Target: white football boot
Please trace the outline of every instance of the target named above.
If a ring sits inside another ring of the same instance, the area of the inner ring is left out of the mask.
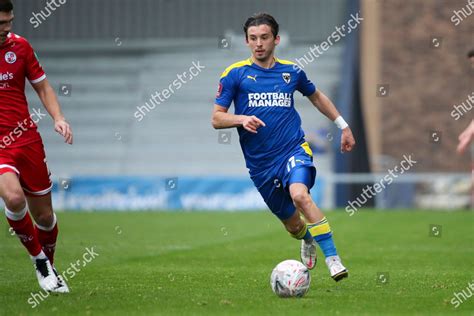
[[[327,265],[330,272],[331,277],[337,282],[343,279],[344,278],[348,277],[348,271],[343,265],[339,256],[330,256],[325,259],[325,261]]]
[[[46,291],[53,291],[58,285],[58,280],[54,272],[51,264],[49,260],[45,257],[46,258],[38,258],[36,259],[32,258],[33,264],[34,265],[38,282],[41,288]]]
[[[69,293],[70,291],[68,286],[64,279],[57,271],[55,267],[53,267],[53,271],[56,276],[58,280],[58,284],[57,287],[52,290],[52,292],[57,293]]]
[[[316,243],[312,238],[311,242],[308,242],[303,239],[302,241],[301,239],[301,247],[300,254],[302,263],[310,270],[314,268],[316,266],[317,260],[316,247]]]

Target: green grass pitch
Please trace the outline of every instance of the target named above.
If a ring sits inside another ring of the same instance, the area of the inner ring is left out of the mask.
[[[32,292],[40,293],[30,260],[16,238],[8,235],[6,220],[2,224],[4,230],[0,236],[0,315],[272,315],[474,315],[474,297],[468,298],[457,308],[451,303],[454,293],[468,290],[469,282],[474,283],[474,213],[465,211],[451,212],[391,211],[359,211],[353,217],[342,211],[326,213],[333,230],[337,248],[350,272],[350,277],[337,284],[330,278],[320,251],[317,267],[311,272],[312,280],[310,291],[303,299],[281,299],[272,293],[269,283],[269,276],[274,266],[282,260],[299,258],[299,242],[290,238],[276,218],[268,212],[219,212],[59,213],[60,239],[57,246],[57,269],[76,272],[69,282],[71,293],[67,295],[52,295],[39,302],[35,308],[28,301]],[[83,256],[91,247],[98,255],[85,265]],[[430,224],[442,225],[437,236],[430,236]],[[71,262],[81,264],[72,269]]]

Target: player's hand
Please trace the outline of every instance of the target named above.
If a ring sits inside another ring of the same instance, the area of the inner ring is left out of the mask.
[[[71,145],[73,142],[73,136],[72,131],[68,122],[63,118],[57,120],[55,120],[54,125],[55,131],[59,133],[60,135],[64,137],[66,143]]]
[[[342,153],[347,152],[351,152],[355,145],[355,140],[352,133],[351,129],[348,127],[346,127],[346,128],[342,130],[341,141],[341,151]]]
[[[244,129],[250,132],[255,134],[257,133],[257,129],[263,126],[266,126],[264,122],[255,116],[246,116],[243,121],[242,125]]]

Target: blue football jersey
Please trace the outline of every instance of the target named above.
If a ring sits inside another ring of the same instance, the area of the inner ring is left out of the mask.
[[[307,77],[304,71],[293,62],[276,59],[273,67],[268,70],[257,65],[249,59],[232,64],[222,74],[215,103],[228,109],[233,101],[234,105],[234,114],[239,115],[254,115],[263,121],[267,126],[258,128],[257,135],[247,131],[242,127],[238,127],[240,143],[247,166],[251,174],[270,168],[277,164],[281,164],[282,159],[288,159],[288,155],[295,147],[304,143],[304,133],[301,127],[301,119],[294,106],[293,93],[297,90],[305,96],[311,95],[316,91],[316,87]]]

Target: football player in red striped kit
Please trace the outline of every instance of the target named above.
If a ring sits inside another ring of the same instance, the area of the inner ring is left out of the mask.
[[[30,44],[23,38],[11,32],[12,24],[14,17],[12,0],[0,0],[0,196],[4,201],[7,220],[13,230],[27,250],[32,260],[40,286],[44,290],[61,293],[69,292],[68,286],[54,267],[54,255],[58,229],[57,220],[52,208],[51,193],[52,183],[47,165],[42,141],[33,117],[29,112],[25,91],[25,77],[30,82],[48,113],[53,118],[55,130],[64,137],[66,143],[72,144],[73,140],[72,132],[62,113],[55,93],[48,81],[44,72]]]

